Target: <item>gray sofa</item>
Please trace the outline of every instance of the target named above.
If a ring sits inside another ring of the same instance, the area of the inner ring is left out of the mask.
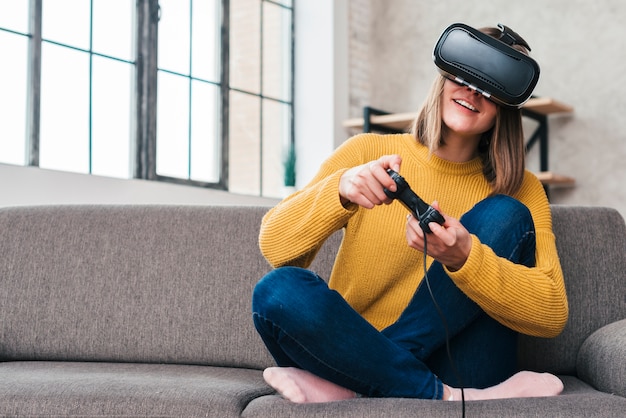
[[[461,416],[461,403],[410,399],[360,399],[322,404],[295,405],[278,396],[263,382],[261,370],[273,363],[253,327],[250,312],[250,295],[255,282],[270,268],[257,249],[258,227],[267,207],[189,206],[43,206],[0,209],[0,416],[145,416],[344,417]],[[564,393],[559,397],[466,402],[466,414],[473,417],[528,416],[544,417],[623,416],[626,412],[626,225],[618,212],[605,208],[553,206],[554,226],[569,293],[570,317],[565,331],[555,339],[520,338],[520,368],[556,372],[565,383]],[[312,268],[328,278],[334,252],[340,239],[340,232],[329,239]]]

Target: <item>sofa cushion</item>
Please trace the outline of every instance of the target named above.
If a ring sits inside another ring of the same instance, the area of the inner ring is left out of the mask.
[[[267,208],[260,207],[114,206],[46,206],[38,207],[0,209],[0,297],[0,360],[61,360],[200,364],[263,368],[273,363],[252,324],[250,303],[253,286],[270,268],[258,250],[257,237],[261,219]]]
[[[301,418],[316,417],[350,418],[354,417],[371,418],[387,417],[402,418],[429,417],[427,418],[461,416],[462,408],[461,402],[447,402],[443,401],[397,398],[362,398],[338,402],[311,404],[294,404],[276,395],[267,395],[254,400],[244,409],[242,417],[258,418],[297,417]],[[565,387],[564,393],[556,397],[505,399],[485,401],[466,401],[466,416],[471,417],[491,418],[512,417],[560,417],[564,418],[587,417],[622,417],[626,402],[626,398],[600,392],[571,376],[562,376]]]
[[[542,371],[549,371],[559,374],[576,374],[576,362],[579,349],[588,336],[596,330],[609,323],[626,318],[626,298],[624,298],[624,284],[626,277],[626,226],[623,217],[614,209],[608,208],[552,205],[553,228],[563,271],[569,304],[569,315],[568,322],[563,332],[554,339],[546,339],[520,336],[519,368]]]
[[[40,416],[43,412],[47,416],[155,416],[190,417],[194,416],[237,417],[252,399],[270,393],[270,389],[264,384],[261,372],[257,370],[215,367],[175,365],[103,363],[42,362],[0,362],[0,416]]]
[[[577,361],[577,368],[578,376],[590,383],[603,392],[611,393],[626,397],[626,319],[605,325],[587,338],[580,349]]]

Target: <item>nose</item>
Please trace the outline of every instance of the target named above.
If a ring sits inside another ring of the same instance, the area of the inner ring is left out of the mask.
[[[477,88],[473,86],[467,86],[467,90],[472,92],[475,95],[479,95],[480,97],[481,93],[477,90]]]

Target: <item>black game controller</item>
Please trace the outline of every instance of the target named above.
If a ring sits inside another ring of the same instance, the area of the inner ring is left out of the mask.
[[[431,222],[435,222],[442,225],[445,221],[442,215],[435,209],[426,203],[412,191],[409,185],[404,178],[392,169],[388,169],[387,172],[395,182],[397,187],[397,192],[392,192],[385,188],[384,191],[388,198],[397,199],[419,220],[419,224],[426,233],[432,233],[428,225]]]

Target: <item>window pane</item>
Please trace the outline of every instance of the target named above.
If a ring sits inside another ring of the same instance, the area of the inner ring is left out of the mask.
[[[132,78],[134,74],[134,66],[129,64],[105,58],[94,56],[93,60],[92,99],[92,174],[126,178],[130,178],[131,108]]]
[[[220,171],[221,151],[219,129],[219,87],[208,83],[193,81],[192,86],[192,107],[191,130],[191,179],[199,181],[217,183],[220,178]]]
[[[189,66],[190,48],[190,0],[160,0],[160,19],[158,25],[158,64],[159,68],[183,74],[189,75],[190,70]]]
[[[260,146],[260,98],[231,90],[230,96],[229,151],[229,191],[236,193],[258,195],[260,194],[260,157],[261,153]]]
[[[263,142],[262,146],[263,168],[263,196],[274,197],[282,197],[283,191],[285,184],[285,172],[290,142],[290,119],[289,115],[290,107],[287,105],[269,100],[263,100]]]
[[[0,138],[0,162],[22,165],[26,163],[26,134],[25,130],[26,126],[27,52],[29,38],[0,31],[0,56],[5,58],[0,66],[0,123],[1,129]]]
[[[135,0],[93,0],[93,51],[99,53],[130,61],[134,60],[133,53],[134,27],[134,16]]]
[[[160,71],[158,75],[157,120],[157,174],[170,177],[189,178],[189,82],[188,78]]]
[[[24,33],[28,33],[28,12],[29,0],[0,0],[0,27]]]
[[[43,43],[42,49],[41,110],[40,135],[40,167],[85,173],[89,173],[89,54],[71,49]]]
[[[66,0],[62,1],[43,1],[42,16],[42,38],[61,43],[88,50],[90,43],[90,2],[83,0]]]
[[[263,28],[263,95],[287,101],[291,99],[291,93],[290,89],[291,81],[291,10],[264,1]]]
[[[261,93],[260,88],[260,16],[261,4],[260,0],[231,0],[230,6],[230,83],[232,87],[259,94]]]
[[[278,3],[288,7],[292,7],[292,0],[272,0],[276,3]]]
[[[193,0],[192,29],[192,74],[194,77],[210,81],[219,82],[220,26],[221,22],[220,13],[220,2],[215,0]]]

